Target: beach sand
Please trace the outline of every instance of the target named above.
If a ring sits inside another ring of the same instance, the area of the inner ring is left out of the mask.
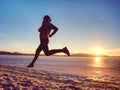
[[[86,77],[80,76],[79,77],[79,79],[74,77],[78,77],[78,76],[74,76],[69,74],[61,74],[53,72],[40,70],[38,71],[31,68],[21,67],[14,66],[8,65],[0,65],[0,90],[120,90],[120,83],[115,83],[107,82],[97,81],[89,79],[84,78]]]

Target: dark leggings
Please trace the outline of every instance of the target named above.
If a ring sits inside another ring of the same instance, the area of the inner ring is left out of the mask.
[[[42,42],[40,44],[36,50],[35,56],[34,57],[32,63],[36,63],[35,62],[37,59],[41,51],[43,50],[46,56],[47,56],[57,53],[63,52],[63,49],[57,49],[49,50],[48,43],[49,43],[49,39],[48,38],[42,39],[44,38],[40,38],[40,42]]]

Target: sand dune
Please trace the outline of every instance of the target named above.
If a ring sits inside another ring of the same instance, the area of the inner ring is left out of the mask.
[[[116,83],[104,82],[96,81],[89,79],[87,79],[84,77],[75,78],[75,77],[79,77],[77,76],[76,76],[65,74],[60,74],[53,72],[42,71],[38,71],[33,69],[29,69],[24,67],[24,68],[14,66],[6,65],[0,65],[0,90],[97,90],[101,89],[104,90],[119,90],[120,88],[120,83]]]

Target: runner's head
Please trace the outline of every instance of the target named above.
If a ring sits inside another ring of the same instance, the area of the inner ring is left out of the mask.
[[[51,20],[50,16],[46,15],[45,15],[43,19],[43,21],[46,21],[51,22]]]

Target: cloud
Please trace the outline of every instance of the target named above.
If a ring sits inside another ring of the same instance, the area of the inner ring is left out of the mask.
[[[6,34],[0,32],[0,36],[1,36],[7,39],[16,43],[20,45],[22,45],[21,42],[12,37],[11,37]]]
[[[35,48],[34,44],[29,43],[18,40],[4,33],[1,33],[0,31],[0,37],[2,37],[9,40],[11,42],[7,43],[10,44],[9,47],[6,45],[5,44],[3,49],[2,47],[2,50],[7,50],[8,51],[9,50],[14,52],[18,51],[17,52],[32,53],[33,53]],[[2,42],[1,41],[1,43],[2,43]],[[11,46],[10,47],[10,45],[11,45]],[[7,48],[8,49],[6,49],[6,48]]]
[[[29,43],[24,42],[16,39],[4,33],[1,33],[0,31],[0,36],[1,36],[13,42],[15,46],[23,46],[27,45],[28,46],[33,47],[33,45]]]

